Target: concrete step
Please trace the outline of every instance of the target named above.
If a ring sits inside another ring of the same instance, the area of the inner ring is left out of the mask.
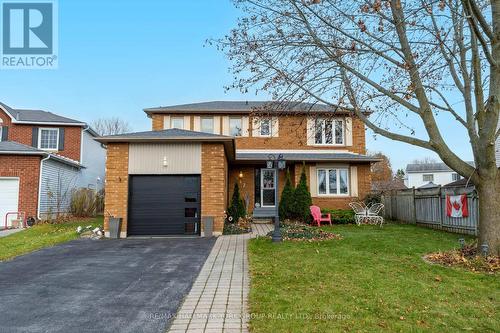
[[[254,215],[252,222],[256,224],[272,224],[274,220],[268,217],[255,217]]]

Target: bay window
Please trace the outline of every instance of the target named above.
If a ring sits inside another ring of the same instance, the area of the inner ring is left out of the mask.
[[[344,145],[344,120],[321,119],[317,119],[315,123],[315,144],[322,145]]]
[[[325,168],[323,169],[318,169],[317,173],[318,195],[349,195],[348,168]]]

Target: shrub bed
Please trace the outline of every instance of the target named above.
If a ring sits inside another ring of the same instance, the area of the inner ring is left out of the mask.
[[[346,210],[340,209],[322,209],[322,213],[325,214],[331,213],[332,224],[351,224],[355,223],[354,215],[355,217],[354,211],[345,209]]]
[[[311,241],[309,242],[337,239],[343,239],[340,235],[327,231],[317,227],[313,227],[302,223],[294,222],[285,222],[280,229],[283,240],[300,241]],[[271,231],[267,234],[268,238],[272,236],[273,231]]]
[[[444,252],[437,252],[428,254],[424,256],[424,260],[437,264],[451,267],[456,266],[464,268],[471,271],[479,271],[483,272],[496,273],[500,271],[500,256],[482,256],[478,253],[476,244],[472,244],[470,245],[466,245],[461,249],[456,249]]]

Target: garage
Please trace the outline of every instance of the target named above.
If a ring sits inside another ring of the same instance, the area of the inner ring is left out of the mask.
[[[0,229],[5,227],[5,219],[7,213],[16,212],[18,211],[19,189],[19,178],[0,178]]]
[[[131,175],[129,181],[129,209],[127,229],[127,235],[132,236],[190,235],[200,235],[200,202],[201,182],[200,175]]]

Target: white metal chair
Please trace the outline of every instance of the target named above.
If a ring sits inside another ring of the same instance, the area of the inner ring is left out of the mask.
[[[372,222],[376,224],[380,223],[381,228],[384,221],[383,217],[379,215],[379,214],[384,207],[384,205],[380,203],[377,203],[372,205],[368,208],[366,217],[365,218],[368,222],[368,223]]]
[[[355,214],[355,221],[357,225],[360,225],[368,215],[368,208],[363,204],[365,203],[357,202],[351,202],[353,203],[349,203],[349,205],[353,210]]]

